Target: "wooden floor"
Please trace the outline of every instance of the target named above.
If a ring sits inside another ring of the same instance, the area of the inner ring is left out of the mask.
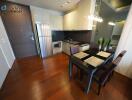
[[[83,85],[75,78],[74,78],[70,81],[68,78],[68,57],[64,54],[59,54],[52,57],[47,58],[42,60],[38,57],[31,57],[17,60],[14,64],[8,75],[0,92],[0,100],[132,100],[132,80],[129,79],[116,73],[114,75],[111,81],[102,89],[101,93],[98,97],[94,91],[96,86],[95,84],[91,87],[95,88],[91,90],[89,94],[86,95],[83,91]]]

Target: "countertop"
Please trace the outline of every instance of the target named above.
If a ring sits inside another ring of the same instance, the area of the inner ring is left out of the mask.
[[[90,43],[76,41],[72,40],[73,41],[69,40],[63,40],[63,42],[64,42],[76,45],[84,46],[89,44]]]

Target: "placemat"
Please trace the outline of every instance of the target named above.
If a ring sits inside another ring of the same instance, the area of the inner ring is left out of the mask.
[[[81,59],[89,55],[89,54],[83,52],[79,52],[79,53],[74,54],[74,56],[80,59]]]
[[[85,62],[95,67],[96,67],[103,63],[105,61],[101,59],[94,56],[91,56],[91,57],[83,61]]]
[[[107,58],[108,57],[112,54],[107,52],[101,51],[97,53],[97,55]]]

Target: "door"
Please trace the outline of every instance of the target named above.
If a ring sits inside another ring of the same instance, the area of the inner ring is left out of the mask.
[[[37,55],[37,52],[35,44],[33,30],[32,26],[31,15],[29,6],[19,5],[20,4],[7,3],[7,9],[6,13],[4,13],[3,12],[2,17],[8,36],[10,41],[15,55],[17,57],[15,58],[20,58],[25,57]],[[17,11],[17,9],[21,10],[22,11]]]
[[[8,63],[6,62],[6,58],[5,58],[1,49],[0,47],[0,89],[4,81],[9,70]]]

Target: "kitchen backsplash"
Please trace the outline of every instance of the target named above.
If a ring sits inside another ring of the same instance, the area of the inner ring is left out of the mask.
[[[52,41],[59,41],[71,39],[75,41],[84,42],[88,42],[88,44],[91,40],[92,31],[90,30],[75,30],[77,31],[73,30],[71,31],[52,31]]]

